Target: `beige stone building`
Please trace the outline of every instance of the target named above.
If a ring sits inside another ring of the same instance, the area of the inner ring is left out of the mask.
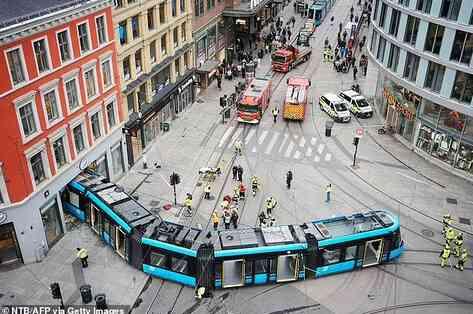
[[[166,131],[170,121],[174,118],[188,106],[192,104],[195,98],[195,88],[193,72],[194,64],[192,33],[192,23],[191,4],[190,0],[115,0],[116,4],[113,14],[113,19],[117,40],[118,62],[122,83],[123,105],[128,113],[128,119],[124,131],[127,141],[128,162],[131,166],[142,155],[143,151],[161,132]]]

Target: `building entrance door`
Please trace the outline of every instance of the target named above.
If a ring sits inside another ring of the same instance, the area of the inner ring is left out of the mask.
[[[8,223],[0,226],[0,265],[13,263],[18,261],[20,262],[22,261],[21,254],[17,240],[16,235],[14,228],[13,223]]]

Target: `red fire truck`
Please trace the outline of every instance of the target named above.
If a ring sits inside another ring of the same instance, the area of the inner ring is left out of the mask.
[[[238,103],[237,110],[237,121],[242,122],[254,124],[259,123],[265,110],[268,107],[271,95],[271,81],[269,78],[265,78],[255,77],[250,83],[247,88],[242,95]]]
[[[282,72],[287,73],[288,72],[297,65],[308,60],[310,57],[312,52],[310,48],[306,48],[300,50],[292,46],[287,46],[289,47],[279,49],[272,53],[272,67],[273,71]]]
[[[287,80],[288,87],[283,107],[283,119],[303,121],[304,120],[305,112],[305,108],[307,104],[308,100],[308,90],[311,84],[307,78],[301,77],[292,77]]]

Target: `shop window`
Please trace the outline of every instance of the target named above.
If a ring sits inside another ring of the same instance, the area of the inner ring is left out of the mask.
[[[216,35],[217,37],[216,30],[216,26],[212,26],[214,27],[209,28],[208,35],[208,55],[211,56],[216,52],[216,44],[217,40]]]
[[[424,49],[425,51],[429,51],[435,54],[439,54],[441,46],[445,28],[443,26],[432,23],[429,23],[425,45]]]
[[[187,259],[185,258],[183,258],[171,257],[171,270],[175,272],[186,274],[189,274],[189,264]]]
[[[473,75],[459,71],[457,71],[455,80],[454,85],[452,91],[451,97],[458,100],[458,101],[463,102],[470,103],[472,99],[473,89]]]
[[[406,59],[404,72],[403,77],[410,81],[415,82],[417,75],[418,68],[420,59],[420,57],[416,55],[409,52],[407,52],[407,56]]]
[[[473,142],[473,120],[472,118],[468,118],[465,124],[465,127],[463,133],[463,138],[464,138],[472,142]]]
[[[433,132],[432,136],[431,134],[432,140],[431,155],[436,158],[440,160],[448,163],[453,166],[454,161],[458,148],[458,141],[452,137],[442,132]]]
[[[400,48],[392,43],[391,42],[391,47],[387,65],[389,69],[390,69],[394,72],[397,72],[398,64],[399,62]]]
[[[347,261],[351,260],[356,259],[357,247],[357,245],[353,245],[355,246],[348,247],[346,248],[345,255],[345,260]]]
[[[50,203],[44,207],[40,211],[45,233],[49,249],[59,240],[63,233],[62,223],[61,221],[58,204],[56,199],[54,198],[53,202]]]
[[[445,66],[436,63],[431,61],[429,61],[426,78],[425,82],[424,87],[429,88],[434,92],[439,93],[441,88],[445,71]]]
[[[382,29],[384,26],[386,17],[387,5],[384,3],[382,3],[381,8],[379,20],[379,25]]]
[[[409,15],[407,21],[404,39],[404,43],[405,42],[413,46],[416,44],[417,32],[418,32],[419,24],[419,19],[415,17]]]
[[[440,13],[440,17],[452,20],[457,20],[462,2],[462,0],[442,0],[442,3]]]
[[[460,147],[457,155],[455,164],[455,168],[466,171],[472,174],[473,170],[473,146],[470,145],[465,143],[463,143]]]
[[[138,15],[131,17],[132,33],[133,39],[135,39],[139,37],[140,35],[139,21],[139,17]]]
[[[126,44],[128,40],[127,27],[127,22],[126,20],[119,23],[119,38],[121,46]]]
[[[150,265],[157,267],[167,268],[166,267],[166,256],[163,254],[152,252],[150,255]]]
[[[112,162],[113,172],[115,176],[122,174],[124,171],[124,164],[122,148],[121,143],[120,143],[114,148],[112,148],[111,154],[112,158]]]
[[[380,37],[380,39],[377,54],[377,59],[381,62],[379,63],[383,63],[384,59],[385,50],[386,44],[386,39],[382,37]]]
[[[422,118],[431,121],[435,126],[438,122],[439,117],[441,108],[443,108],[439,105],[434,103],[429,100],[424,98],[423,101]]]
[[[255,260],[255,274],[267,273],[268,271],[268,260],[266,259],[258,259],[260,260]]]
[[[341,254],[341,249],[335,249],[331,250],[325,249],[320,249],[320,251],[322,255],[322,265],[328,265],[340,262]]]
[[[466,120],[464,115],[456,111],[453,111],[447,108],[443,108],[440,112],[439,122],[438,123],[439,127],[446,129],[449,129],[455,133],[460,134],[462,133],[465,124],[465,120]]]
[[[417,0],[417,4],[416,9],[424,13],[429,14],[431,9],[432,4],[432,0]]]
[[[459,30],[457,30],[455,36],[451,54],[450,59],[461,63],[470,64],[472,56],[473,50],[473,34],[469,33]]]
[[[399,10],[393,9],[392,12],[391,17],[389,30],[389,34],[394,36],[395,37],[397,36],[398,32],[401,13]]]

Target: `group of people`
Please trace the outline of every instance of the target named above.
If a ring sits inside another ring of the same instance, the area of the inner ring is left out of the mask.
[[[262,32],[261,34],[261,38],[264,43],[264,53],[271,53],[274,48],[279,48],[289,43],[293,34],[292,31],[295,25],[295,17],[293,16],[284,24],[283,20],[279,17],[275,22],[271,23],[268,33]]]
[[[440,265],[443,269],[447,265],[453,250],[453,254],[457,260],[456,268],[462,271],[464,270],[464,265],[468,256],[468,252],[463,246],[463,233],[459,232],[452,227],[453,220],[449,214],[443,215],[443,228],[442,233],[446,242],[445,245],[440,254],[440,258],[441,260]]]

